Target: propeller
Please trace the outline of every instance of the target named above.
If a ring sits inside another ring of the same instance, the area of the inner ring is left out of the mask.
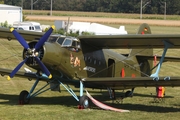
[[[30,57],[34,57],[37,62],[39,65],[42,71],[47,75],[49,79],[53,77],[52,76],[48,69],[46,67],[40,60],[38,56],[38,49],[40,49],[51,34],[52,32],[55,28],[54,24],[40,39],[36,44],[34,48],[30,49],[29,45],[27,43],[23,37],[15,30],[13,29],[15,28],[11,28],[10,30],[13,34],[15,37],[24,48],[25,49],[28,51],[28,54],[24,60],[19,64],[17,66],[10,74],[7,78],[9,81],[11,77],[12,79],[17,72],[28,59]]]

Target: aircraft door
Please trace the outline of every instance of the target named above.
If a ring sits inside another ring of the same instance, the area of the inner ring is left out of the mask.
[[[108,59],[108,68],[107,77],[114,77],[115,73],[115,61],[112,59]]]

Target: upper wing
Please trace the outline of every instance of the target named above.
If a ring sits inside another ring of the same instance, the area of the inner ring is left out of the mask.
[[[117,77],[106,77],[104,78],[84,78],[83,81],[87,88],[88,87],[95,88],[104,89],[110,87],[108,88],[117,89],[124,89],[138,87],[148,87],[165,86],[169,86],[173,87],[176,86],[180,86],[180,77],[171,77],[170,80],[163,80],[165,79],[164,77],[160,77],[158,81],[154,81],[153,78],[149,77],[134,77],[136,78],[128,77],[123,77],[125,78]]]
[[[84,36],[80,36],[78,37],[81,42],[85,44],[87,44],[91,46],[95,46],[101,48],[111,48],[109,49],[118,48],[154,48],[164,48],[164,42],[162,41],[165,41],[175,46],[172,48],[179,48],[180,46],[180,34],[168,34],[170,35],[162,34],[164,35],[156,34],[143,34],[145,35],[137,34],[129,34],[127,35],[106,35]]]
[[[21,30],[17,30],[26,41],[39,40],[39,38],[41,38],[44,34],[44,32],[37,32],[29,31]],[[7,28],[0,27],[0,38],[4,38],[9,40],[14,39],[15,39],[14,34],[13,36],[12,32],[9,32],[11,31]]]

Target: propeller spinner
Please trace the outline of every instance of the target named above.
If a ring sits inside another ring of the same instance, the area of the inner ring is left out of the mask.
[[[19,64],[17,66],[10,74],[7,78],[9,80],[14,77],[14,76],[17,72],[28,59],[30,57],[34,57],[37,62],[41,68],[42,71],[47,75],[49,79],[53,77],[52,76],[49,71],[46,67],[40,60],[38,56],[38,48],[39,50],[42,45],[43,47],[43,45],[48,38],[51,34],[52,32],[55,28],[54,24],[40,39],[37,43],[34,48],[30,48],[25,39],[15,30],[13,29],[15,28],[11,28],[10,30],[13,34],[15,37],[24,48],[25,49],[27,50],[28,54],[24,60]]]

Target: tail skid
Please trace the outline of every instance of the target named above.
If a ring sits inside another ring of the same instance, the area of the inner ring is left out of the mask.
[[[119,112],[131,112],[128,110],[126,110],[114,108],[104,104],[100,102],[95,99],[89,94],[87,90],[86,89],[86,93],[89,99],[97,106],[105,110],[109,110]]]

